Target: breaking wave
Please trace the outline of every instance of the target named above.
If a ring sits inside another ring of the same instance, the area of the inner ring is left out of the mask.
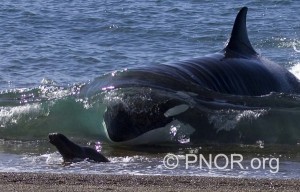
[[[271,93],[267,95],[257,97],[243,96],[237,96],[217,94],[208,90],[202,90],[202,94],[197,94],[190,92],[177,92],[154,88],[140,87],[122,88],[117,88],[106,86],[110,77],[117,74],[108,74],[95,79],[95,81],[84,84],[78,84],[67,87],[59,86],[48,80],[44,80],[39,87],[34,88],[7,90],[0,93],[0,131],[1,139],[46,139],[49,132],[61,132],[76,137],[83,137],[92,138],[109,141],[103,125],[103,116],[106,110],[106,106],[112,103],[122,103],[131,106],[129,102],[140,100],[140,103],[155,104],[156,100],[152,100],[153,95],[160,95],[162,99],[167,100],[175,99],[181,101],[189,108],[207,113],[209,123],[214,126],[215,132],[239,129],[256,132],[264,132],[261,134],[270,135],[269,140],[271,142],[275,134],[282,134],[282,140],[298,140],[300,119],[300,97],[296,95],[277,93]],[[181,143],[189,143],[190,131],[176,121],[168,127],[167,133],[163,135],[165,140],[174,141]],[[149,136],[149,140],[154,139],[155,135]],[[185,122],[185,124],[196,124],[193,122]],[[126,70],[117,73],[126,73]],[[290,138],[292,134],[295,138]],[[126,84],[127,82],[119,82]]]

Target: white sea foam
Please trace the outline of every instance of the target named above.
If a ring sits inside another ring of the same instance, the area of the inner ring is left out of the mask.
[[[295,52],[296,51],[298,53],[300,53],[300,41],[299,40],[295,40],[292,45]]]
[[[290,68],[289,71],[293,74],[300,80],[300,62],[297,63]]]
[[[17,124],[20,118],[21,118],[25,115],[30,114],[43,114],[41,110],[41,104],[36,103],[34,104],[28,104],[23,106],[7,107],[1,107],[0,110],[0,117],[1,127],[4,127],[9,123]]]

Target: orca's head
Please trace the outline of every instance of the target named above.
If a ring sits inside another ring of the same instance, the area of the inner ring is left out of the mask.
[[[131,140],[145,133],[150,131],[164,126],[172,121],[172,118],[166,116],[165,113],[168,109],[166,105],[154,105],[150,108],[141,108],[137,109],[135,105],[133,109],[121,103],[113,105],[108,106],[104,115],[104,121],[108,137],[111,141],[116,142],[122,142],[126,141]]]
[[[154,96],[152,95],[151,99],[143,99],[145,100],[131,98],[125,102],[124,101],[120,102],[109,103],[103,116],[104,122],[103,121],[104,128],[109,140],[115,143],[127,143],[132,141],[138,139],[140,144],[141,137],[142,140],[149,139],[149,142],[144,143],[151,143],[151,139],[153,141],[158,139],[157,136],[163,137],[162,134],[170,137],[170,126],[172,126],[178,115],[184,112],[188,109],[188,105],[184,104],[184,101],[178,99],[161,97],[157,95]],[[164,133],[158,132],[164,130]]]

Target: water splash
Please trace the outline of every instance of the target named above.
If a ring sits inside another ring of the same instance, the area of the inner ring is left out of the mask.
[[[256,119],[267,113],[267,110],[263,109],[259,110],[220,110],[209,116],[209,122],[214,125],[214,126],[217,130],[217,132],[224,130],[229,131],[235,129],[240,122],[243,121],[251,121]]]
[[[295,40],[292,45],[293,48],[295,52],[300,53],[300,49],[297,47],[300,47],[300,41],[299,40]]]

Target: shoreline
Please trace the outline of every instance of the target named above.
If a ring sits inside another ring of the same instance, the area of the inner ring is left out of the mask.
[[[67,174],[45,173],[28,173],[0,172],[0,188],[4,191],[109,191],[173,191],[212,191],[216,192],[221,191],[294,191],[300,191],[300,179],[266,179],[244,178],[207,177],[189,176],[168,176],[132,175],[104,175],[82,174]]]

